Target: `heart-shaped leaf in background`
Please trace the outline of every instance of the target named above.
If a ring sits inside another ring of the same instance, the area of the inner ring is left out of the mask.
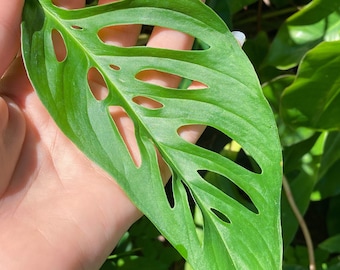
[[[340,130],[340,118],[339,120],[340,110],[338,104],[340,100],[340,91],[339,87],[340,83],[338,68],[340,64],[340,41],[334,41],[332,42],[323,42],[308,52],[302,60],[299,66],[298,72],[294,82],[284,90],[282,95],[281,112],[283,118],[289,125],[296,126],[301,126],[321,130]]]
[[[136,205],[195,269],[280,269],[282,253],[280,224],[281,151],[273,115],[264,97],[252,66],[221,19],[198,0],[178,1],[125,0],[102,6],[95,6],[77,10],[64,10],[53,5],[50,0],[26,0],[23,14],[22,35],[23,53],[28,74],[40,98],[60,128],[86,155],[110,173]],[[124,24],[137,24],[168,27],[188,34],[207,44],[208,48],[204,50],[180,51],[151,48],[142,46],[126,48],[106,45],[98,37],[98,32],[105,27]],[[244,168],[226,157],[187,142],[177,134],[181,127],[194,124],[210,126],[224,133],[240,144],[246,153],[254,159],[260,168],[258,173]],[[146,83],[137,79],[136,75],[145,70],[157,70],[201,82],[208,87],[200,90],[172,89]],[[135,132],[142,163],[136,166],[109,112],[110,106],[118,106],[124,109],[135,125]],[[248,208],[200,176],[199,171],[209,171],[228,179],[248,196],[255,210]],[[173,206],[169,203],[163,187],[155,147],[172,170]],[[88,84],[88,71],[95,68],[102,76],[109,90],[107,97],[101,100],[96,99]],[[203,216],[203,239],[199,240],[188,202],[188,195],[193,197]],[[52,39],[52,32],[59,33],[65,43],[66,55],[61,60],[56,56]],[[136,97],[151,99],[160,104],[159,108],[151,109],[141,106],[134,101]]]
[[[268,65],[272,65],[285,70],[297,66],[299,62],[306,53],[322,41],[335,41],[340,39],[339,31],[340,29],[340,2],[332,0],[314,0],[287,19],[285,23],[280,28],[271,46],[265,62]]]

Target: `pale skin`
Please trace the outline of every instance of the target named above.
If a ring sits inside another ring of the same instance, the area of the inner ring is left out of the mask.
[[[0,1],[0,4],[0,99],[0,255],[1,269],[66,269],[99,269],[121,237],[136,220],[142,215],[113,179],[105,172],[80,152],[63,134],[55,124],[39,100],[27,78],[19,51],[20,45],[20,29],[21,13],[24,0]],[[187,50],[192,49],[193,37],[168,29],[155,27],[147,46],[163,48]],[[131,46],[136,44],[141,27],[134,25],[107,29],[99,34],[104,42],[121,46]],[[133,123],[123,111],[115,110],[112,114],[136,164],[141,162],[133,130]],[[180,77],[153,71],[140,74],[140,79],[164,86],[177,87]],[[181,129],[180,136],[194,144],[205,128],[200,126],[192,126]],[[54,4],[70,9],[83,7],[86,0],[55,0]],[[94,73],[89,77],[99,97],[105,86],[100,78]],[[159,165],[164,184],[170,175],[166,165],[162,161]],[[150,107],[158,106],[151,101],[142,99],[137,102]],[[204,86],[195,81],[189,88],[200,88]],[[109,0],[100,0],[99,4],[114,2]],[[56,47],[60,46],[56,38]]]

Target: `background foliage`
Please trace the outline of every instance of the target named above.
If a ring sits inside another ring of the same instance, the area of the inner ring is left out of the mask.
[[[340,67],[339,41],[340,37],[340,1],[334,0],[242,0],[211,0],[207,3],[223,18],[230,28],[243,31],[248,38],[243,48],[255,67],[263,87],[263,91],[274,111],[279,130],[284,159],[284,174],[289,183],[297,205],[303,215],[311,234],[317,269],[340,269],[340,131]],[[144,218],[132,227],[103,269],[132,269],[117,266],[126,262],[140,261],[139,269],[187,269],[178,254],[163,240],[148,221]],[[284,260],[283,269],[291,270],[308,269],[308,254],[305,240],[294,215],[283,192],[282,203],[282,219],[284,243]],[[217,148],[228,143],[228,138],[214,131],[208,130],[199,143],[212,145]],[[236,159],[242,160],[243,153],[231,147],[228,153]],[[135,252],[132,257],[126,250]],[[199,225],[200,219],[197,215],[196,220]],[[142,262],[146,264],[144,268]]]

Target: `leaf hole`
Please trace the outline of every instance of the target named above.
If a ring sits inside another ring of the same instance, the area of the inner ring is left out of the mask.
[[[251,199],[246,192],[245,192],[238,186],[232,181],[228,178],[220,174],[211,171],[207,172],[199,169],[198,173],[202,176],[203,176],[206,181],[227,195],[235,200],[253,213],[258,214],[259,212],[257,208]]]
[[[179,87],[185,86],[185,89],[188,88],[191,90],[203,90],[208,88],[208,86],[202,82],[195,81],[194,84],[192,79],[183,77],[179,75],[166,72],[160,70],[152,69],[146,69],[148,70],[143,70],[139,72],[135,75],[135,78],[140,81],[153,85],[156,85],[166,87],[170,89],[175,89],[175,90],[179,89]],[[194,86],[192,87],[189,86]]]
[[[154,34],[161,38],[163,41],[162,47],[167,50],[189,50],[193,51],[198,50],[205,50],[211,47],[206,43],[200,39],[194,37],[195,42],[192,48],[188,48],[189,44],[185,44],[184,47],[178,47],[178,43],[173,42],[173,40],[185,40],[184,36],[186,37],[188,34],[182,32],[171,28],[172,27],[166,27],[158,28],[153,25],[121,24],[116,25],[112,25],[106,26],[100,29],[97,33],[99,39],[104,43],[108,45],[121,47],[144,46],[154,47],[150,39],[150,37]],[[122,35],[125,33],[132,33],[129,37]]]
[[[171,177],[165,186],[165,191],[167,198],[169,204],[171,208],[174,208],[175,204],[174,200],[173,187],[173,180]]]
[[[201,245],[203,245],[204,235],[204,216],[199,206],[196,202],[190,189],[185,183],[184,181],[178,179],[177,178],[175,183],[174,181],[174,185],[178,185],[177,190],[179,189],[182,190],[182,195],[183,193],[186,195],[186,199],[183,195],[180,199],[182,201],[178,202],[184,206],[184,201],[186,201],[185,205],[186,209],[188,207],[193,217],[193,221],[196,228],[196,232]]]
[[[121,68],[119,66],[112,64],[109,65],[109,66],[112,70],[119,71]]]
[[[262,173],[262,169],[255,159],[246,151],[242,147],[239,143],[231,138],[227,135],[215,128],[210,126],[207,127],[203,125],[198,124],[196,125],[185,125],[180,127],[177,131],[180,137],[187,141],[191,143],[197,143],[197,145],[205,149],[215,152],[232,161],[253,173],[260,174]]]
[[[132,99],[136,104],[137,104],[145,108],[150,109],[160,109],[164,107],[165,106],[161,103],[155,100],[148,97],[142,96],[137,96]]]
[[[227,216],[221,212],[216,209],[212,208],[210,208],[211,212],[216,215],[219,219],[226,223],[231,223],[231,222]]]
[[[96,100],[101,101],[107,98],[109,91],[106,83],[101,73],[95,68],[93,67],[89,69],[87,78],[88,80],[88,82],[91,92],[95,98]]]
[[[67,48],[65,42],[65,41],[62,35],[58,30],[54,29],[53,29],[51,34],[52,38],[52,41],[55,55],[58,62],[62,62],[66,59],[67,55]]]
[[[141,155],[136,137],[135,132],[135,128],[134,124],[132,120],[126,112],[123,107],[119,106],[108,106],[109,115],[110,114],[125,145],[127,150],[136,166],[136,167],[140,167],[141,163]]]
[[[83,30],[83,28],[77,25],[72,25],[71,28],[75,30]]]
[[[126,47],[128,47],[135,46],[138,40],[138,36],[140,32],[141,27],[138,25],[131,24],[127,25],[120,25],[106,26],[100,29],[97,33],[98,38],[104,43],[111,46]],[[130,35],[125,35],[126,33],[130,33]]]

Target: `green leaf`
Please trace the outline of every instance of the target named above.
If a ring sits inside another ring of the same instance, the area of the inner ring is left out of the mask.
[[[340,108],[338,105],[340,101],[340,79],[338,71],[340,63],[340,41],[334,42],[324,42],[308,52],[302,61],[299,67],[296,79],[292,85],[285,90],[282,97],[281,112],[284,119],[288,124],[295,126],[302,126],[320,130],[334,130],[340,128]]]
[[[340,201],[340,195],[336,195],[338,196],[331,197],[329,200],[329,207],[327,213],[327,231],[329,236],[340,234],[340,221],[339,217]]]
[[[314,0],[308,5],[290,17],[280,28],[274,40],[267,56],[266,63],[268,65],[272,65],[282,69],[288,69],[297,65],[304,55],[307,52],[322,41],[335,41],[340,39],[340,2],[332,0]]]
[[[340,154],[340,132],[330,132],[327,137],[324,148],[324,153],[322,157],[319,175],[320,179],[315,188],[316,191],[319,195],[322,200],[328,197],[340,194],[340,181],[339,176]]]
[[[228,0],[229,9],[231,12],[231,14],[235,14],[237,12],[241,10],[245,7],[256,2],[258,0]]]
[[[320,242],[319,247],[325,250],[330,252],[331,253],[340,253],[340,234],[333,236],[327,239],[321,243]]]
[[[281,182],[281,154],[277,131],[271,110],[263,96],[254,70],[232,35],[221,19],[202,3],[196,0],[178,1],[128,0],[76,10],[64,10],[53,5],[50,0],[26,0],[23,15],[22,34],[23,55],[29,76],[40,98],[60,128],[85,154],[113,176],[129,197],[192,266],[195,270],[218,269],[278,269],[281,265],[281,237],[279,213],[279,205]],[[104,44],[96,34],[103,27],[121,24],[139,24],[163,26],[187,33],[210,45],[207,50],[179,51],[146,47],[117,47]],[[261,173],[255,173],[214,152],[189,143],[178,135],[178,128],[194,124],[200,124],[213,127],[237,141],[261,168]],[[150,69],[158,70],[205,83],[208,88],[200,90],[171,89],[149,84],[135,78],[137,73]],[[134,123],[136,138],[140,151],[142,162],[139,167],[135,165],[123,140],[108,111],[108,106],[122,106]],[[212,171],[229,179],[247,194],[257,208],[258,213],[253,212],[204,180],[199,174],[201,170]],[[87,81],[88,70],[95,67],[102,75],[109,89],[109,97],[99,101],[93,96]],[[167,200],[158,166],[156,147],[173,172],[173,207]],[[204,224],[204,238],[202,244],[198,238],[188,201],[190,194],[203,214]],[[54,30],[59,32],[64,40],[68,55],[61,62],[56,59],[51,34]],[[133,102],[136,95],[152,99],[162,104],[160,109],[148,109]]]

